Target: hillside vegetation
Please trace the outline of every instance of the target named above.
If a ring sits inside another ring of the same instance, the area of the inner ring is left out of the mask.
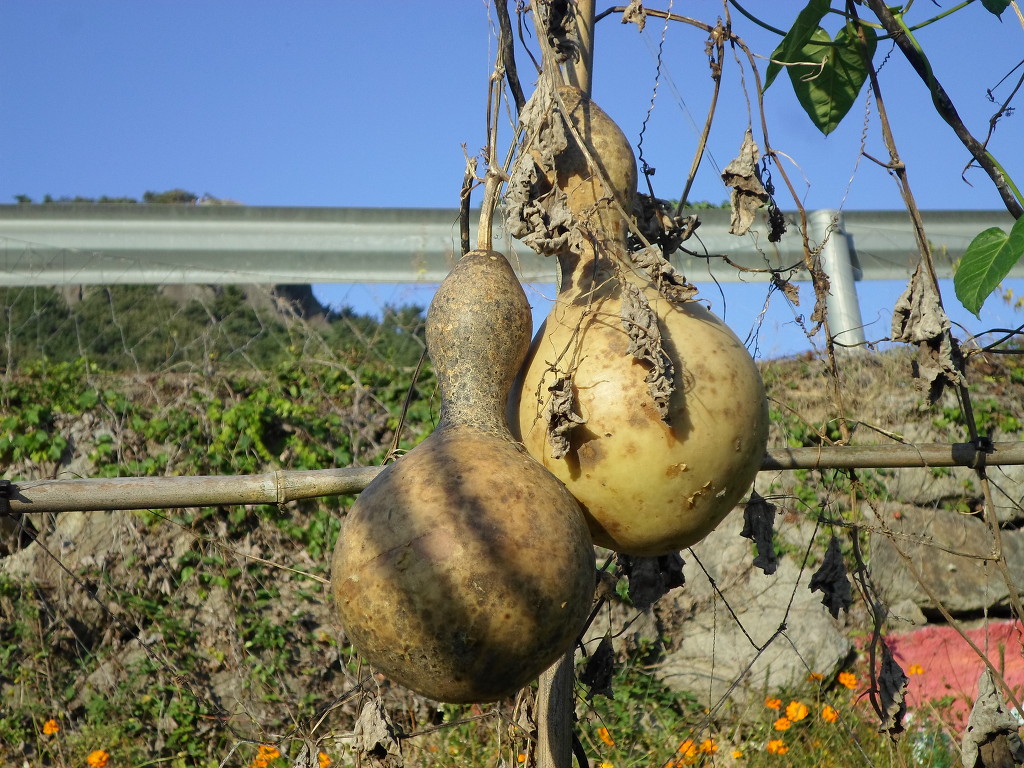
[[[369,676],[334,620],[326,589],[327,563],[350,498],[336,497],[279,505],[30,516],[27,530],[0,529],[0,765],[80,765],[98,749],[120,764],[222,765],[284,764],[305,749],[339,765],[353,763],[357,716],[368,694],[381,694],[402,740],[407,765],[512,765],[529,755],[531,722],[522,700],[485,709],[440,707]],[[50,477],[226,474],[378,464],[413,446],[432,429],[438,413],[429,363],[419,370],[422,315],[415,309],[396,311],[381,321],[345,316],[324,322],[269,320],[241,301],[222,317],[224,344],[232,343],[231,319],[257,318],[268,341],[265,352],[250,343],[246,357],[197,355],[198,346],[180,342],[181,360],[150,373],[142,364],[175,337],[171,325],[102,347],[100,333],[79,333],[78,339],[94,339],[93,360],[23,357],[0,378],[0,459],[6,480]],[[648,611],[660,624],[651,637],[623,631],[641,616],[627,561],[609,561],[605,598],[616,606],[614,698],[579,698],[583,748],[609,765],[727,762],[735,751],[750,765],[772,764],[784,746],[807,765],[817,765],[823,749],[841,751],[852,735],[862,740],[869,764],[896,764],[921,744],[893,747],[876,733],[871,713],[846,700],[845,730],[775,733],[771,708],[754,721],[731,708],[708,715],[697,697],[669,689],[654,673],[659,659],[685,637],[685,611]],[[900,351],[846,359],[840,387],[858,442],[884,442],[897,432],[915,439],[963,439],[954,402],[928,410],[907,376],[910,360]],[[776,554],[819,563],[825,545],[806,546],[784,532],[819,523],[824,511],[862,522],[853,499],[893,502],[899,479],[887,472],[805,472],[758,480],[783,513]],[[773,403],[773,445],[817,445],[837,438],[836,401],[821,361],[806,358],[763,363]],[[1024,367],[980,357],[971,368],[984,422],[1001,439],[1019,439],[1024,402]],[[850,679],[834,674],[808,689],[764,692],[837,707]],[[52,312],[82,329],[118,292]],[[978,493],[952,472],[941,503],[974,512]],[[940,728],[929,735],[927,765],[951,765],[954,743]],[[166,310],[206,341],[215,335],[181,305]],[[859,597],[845,631],[852,636],[869,632],[869,614]],[[852,657],[836,672],[864,674]],[[151,294],[149,318],[159,316],[159,297]],[[122,326],[134,334],[142,327],[142,316]],[[35,303],[32,318],[47,316],[46,304]],[[380,746],[382,764],[399,764]]]

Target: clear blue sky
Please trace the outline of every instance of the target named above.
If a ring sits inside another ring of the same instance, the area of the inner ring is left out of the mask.
[[[0,105],[0,202],[13,202],[14,195],[130,196],[177,187],[256,205],[455,207],[464,167],[462,143],[473,153],[483,144],[487,80],[495,57],[494,18],[486,2],[396,0],[392,3],[163,0],[145,2],[0,0]],[[765,96],[772,144],[794,161],[787,168],[807,208],[888,209],[901,207],[897,188],[885,171],[857,155],[867,115],[866,151],[884,158],[875,110],[862,99],[835,133],[823,138],[802,113],[783,74]],[[880,72],[891,120],[921,208],[996,209],[1001,203],[983,173],[974,169],[960,179],[968,154],[934,113],[925,88],[896,51]],[[984,137],[993,106],[985,94],[1024,57],[1024,31],[1010,8],[1000,22],[977,3],[917,33],[940,78],[974,134]],[[657,170],[654,189],[660,197],[679,197],[711,92],[702,33],[675,23],[667,29],[661,82],[644,138],[644,156]],[[594,97],[636,142],[652,97],[662,21],[651,18],[644,34],[610,16],[598,26]],[[718,172],[737,152],[748,118],[738,67],[729,51],[710,152],[690,199],[725,200]],[[325,300],[369,308],[378,302],[427,301],[429,291],[400,286],[317,288]],[[1024,180],[1022,115],[1005,118],[989,147],[1019,182]],[[808,346],[791,332],[792,311],[779,299],[762,331],[762,354],[776,354]],[[865,321],[881,317],[867,336],[884,337],[898,286],[863,283],[859,285]],[[752,328],[753,313],[765,291],[726,286],[727,318],[742,338]],[[804,3],[750,0],[744,6],[777,27],[787,28]],[[734,29],[758,55],[768,56],[779,39],[734,13]],[[676,10],[713,23],[723,8],[718,2],[676,3]],[[991,298],[979,328],[1014,320]],[[942,9],[920,0],[909,17],[915,22]],[[527,89],[531,84],[531,62],[520,50],[518,62]],[[995,92],[1005,98],[1020,70]],[[718,306],[717,289],[710,285],[704,294]],[[751,95],[755,89],[748,69],[744,84]],[[534,312],[546,311],[538,293]],[[794,204],[780,193],[783,208]]]

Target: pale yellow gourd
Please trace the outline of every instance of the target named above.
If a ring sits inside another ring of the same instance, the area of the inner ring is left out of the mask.
[[[333,594],[345,632],[352,644],[377,669],[399,683],[427,697],[446,702],[492,701],[510,695],[531,681],[572,646],[591,607],[595,578],[594,550],[580,509],[563,485],[511,439],[503,411],[510,385],[526,354],[532,328],[529,306],[516,276],[502,253],[475,250],[462,258],[441,285],[427,313],[427,347],[436,370],[441,400],[440,424],[422,443],[385,469],[359,496],[345,519],[332,562]]]
[[[562,481],[581,504],[596,544],[631,555],[662,555],[692,545],[714,529],[747,492],[761,464],[767,442],[767,402],[758,369],[742,343],[726,325],[697,301],[675,299],[649,274],[633,265],[626,253],[627,213],[632,210],[637,171],[629,143],[612,120],[591,101],[570,87],[560,87],[556,93],[588,151],[584,152],[572,135],[565,149],[546,160],[537,152],[531,159],[543,172],[535,194],[563,193],[577,231],[572,247],[559,253],[560,287],[553,309],[535,338],[509,404],[510,421],[529,452]],[[628,310],[643,297],[651,310],[645,321],[660,335],[663,371],[630,351],[645,317]],[[560,418],[567,438],[560,458],[550,438],[552,401],[557,395],[572,405]],[[656,397],[665,374],[674,386],[669,397]],[[611,189],[594,169],[591,159],[602,169]]]

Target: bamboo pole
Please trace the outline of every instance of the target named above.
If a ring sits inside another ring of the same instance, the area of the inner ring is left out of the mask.
[[[538,738],[537,743],[537,768],[567,768],[571,765],[572,753],[572,729],[574,722],[574,699],[573,692],[575,647],[564,655],[541,675],[538,682],[537,709]]]
[[[256,504],[280,504],[301,499],[359,493],[383,469],[375,466],[312,470],[282,470],[254,475],[69,479],[21,481],[11,483],[8,507],[12,513],[44,513],[122,509],[147,509]],[[766,454],[761,471],[787,471],[804,469],[910,468],[1024,464],[1024,442],[1001,442],[992,444],[991,451],[980,451],[972,443],[833,446],[776,449]]]
[[[581,90],[587,97],[591,97],[594,47],[595,0],[576,0],[574,14],[575,31],[577,36],[579,48],[579,58],[566,68],[567,81]]]

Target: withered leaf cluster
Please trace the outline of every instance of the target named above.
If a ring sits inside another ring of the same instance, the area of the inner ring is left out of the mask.
[[[630,340],[627,353],[647,365],[649,369],[645,379],[648,389],[661,417],[665,419],[669,414],[669,404],[674,388],[676,374],[673,363],[664,350],[658,318],[640,289],[627,280],[621,280],[622,297],[621,324]]]
[[[548,390],[550,394],[545,410],[545,416],[547,424],[547,436],[552,449],[551,457],[555,459],[562,459],[570,451],[570,433],[575,426],[586,423],[585,419],[576,412],[576,402],[572,379],[566,376],[560,376]]]
[[[951,323],[941,304],[941,300],[932,280],[928,277],[923,260],[915,271],[906,289],[897,301],[894,311],[892,329],[892,340],[916,345],[918,352],[914,365],[913,375],[927,391],[931,402],[936,402],[947,384],[959,386],[965,383],[962,371],[962,359],[959,349],[950,333]]]

